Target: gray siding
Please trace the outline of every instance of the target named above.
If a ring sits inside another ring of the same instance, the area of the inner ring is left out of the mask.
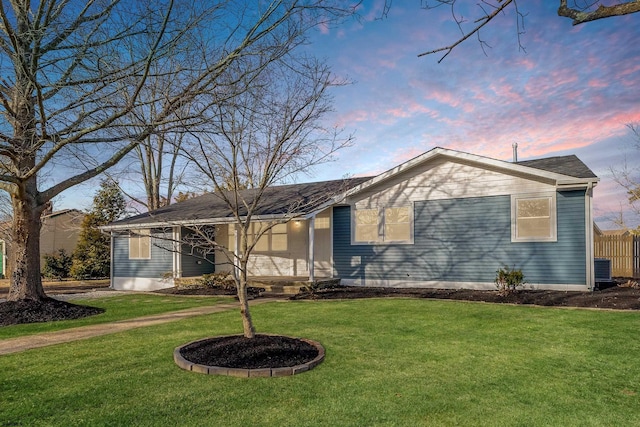
[[[497,268],[506,265],[523,270],[527,283],[546,284],[586,284],[584,191],[557,192],[557,210],[558,242],[511,243],[510,196],[500,196],[414,202],[415,233],[413,245],[350,245],[350,207],[334,207],[334,273],[335,277],[357,279],[465,282],[493,282]]]
[[[163,232],[154,230],[152,233],[151,246],[151,259],[129,259],[129,244],[128,235],[118,235],[114,236],[113,273],[114,277],[162,278],[164,274],[173,270],[173,254],[170,249],[173,246],[170,240],[172,236],[171,231]]]

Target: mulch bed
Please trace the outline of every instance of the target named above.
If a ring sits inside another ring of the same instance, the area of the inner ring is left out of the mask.
[[[0,303],[0,326],[6,326],[20,324],[46,322],[53,321],[78,319],[102,313],[106,310],[100,308],[77,305],[49,298],[41,301],[21,300],[23,301],[8,301]]]
[[[319,290],[315,292],[299,294],[290,298],[295,300],[306,299],[350,299],[396,297],[442,299],[469,301],[480,301],[494,303],[525,304],[532,305],[566,307],[583,307],[611,309],[640,310],[640,289],[628,287],[615,286],[610,288],[592,292],[588,292],[536,290],[523,290],[504,296],[493,290],[470,290],[462,289],[456,290],[434,289],[354,287],[341,287]]]
[[[253,338],[246,338],[242,336],[232,336],[216,337],[202,340],[186,345],[180,349],[180,353],[186,360],[200,365],[248,369],[254,369],[297,366],[310,361],[318,356],[318,351],[316,347],[302,340],[290,337],[274,335],[264,335],[258,334]]]

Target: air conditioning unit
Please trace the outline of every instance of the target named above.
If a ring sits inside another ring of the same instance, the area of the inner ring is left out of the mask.
[[[595,278],[596,286],[601,289],[604,288],[611,287],[614,283],[611,276],[611,260],[604,258],[595,258],[594,261],[594,266]]]

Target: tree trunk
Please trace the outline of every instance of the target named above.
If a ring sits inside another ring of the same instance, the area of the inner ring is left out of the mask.
[[[240,310],[242,319],[244,336],[247,338],[255,338],[255,331],[249,307],[247,289],[247,275],[246,271],[247,265],[246,261],[242,260],[241,263],[241,270],[240,277],[238,281],[238,287],[237,292],[240,304]]]
[[[40,239],[41,215],[44,205],[39,207],[31,193],[26,196],[12,195],[13,215],[13,224],[11,248],[12,254],[10,265],[11,272],[10,281],[10,288],[7,300],[11,301],[22,300],[42,300],[47,298],[42,285],[40,265]],[[33,185],[35,189],[35,179],[33,179]]]

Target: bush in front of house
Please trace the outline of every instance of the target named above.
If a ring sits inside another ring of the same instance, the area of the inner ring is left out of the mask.
[[[60,249],[57,254],[48,254],[44,255],[44,265],[42,269],[42,276],[48,279],[53,279],[60,280],[69,277],[70,271],[72,264],[72,256],[66,253],[65,249]]]
[[[224,290],[235,290],[235,282],[233,278],[229,273],[225,272],[219,272],[217,273],[204,274],[201,278],[196,281],[198,285],[207,288],[220,288]]]
[[[505,296],[516,292],[525,285],[524,276],[522,270],[506,266],[498,269],[496,272],[495,284],[499,294]]]

